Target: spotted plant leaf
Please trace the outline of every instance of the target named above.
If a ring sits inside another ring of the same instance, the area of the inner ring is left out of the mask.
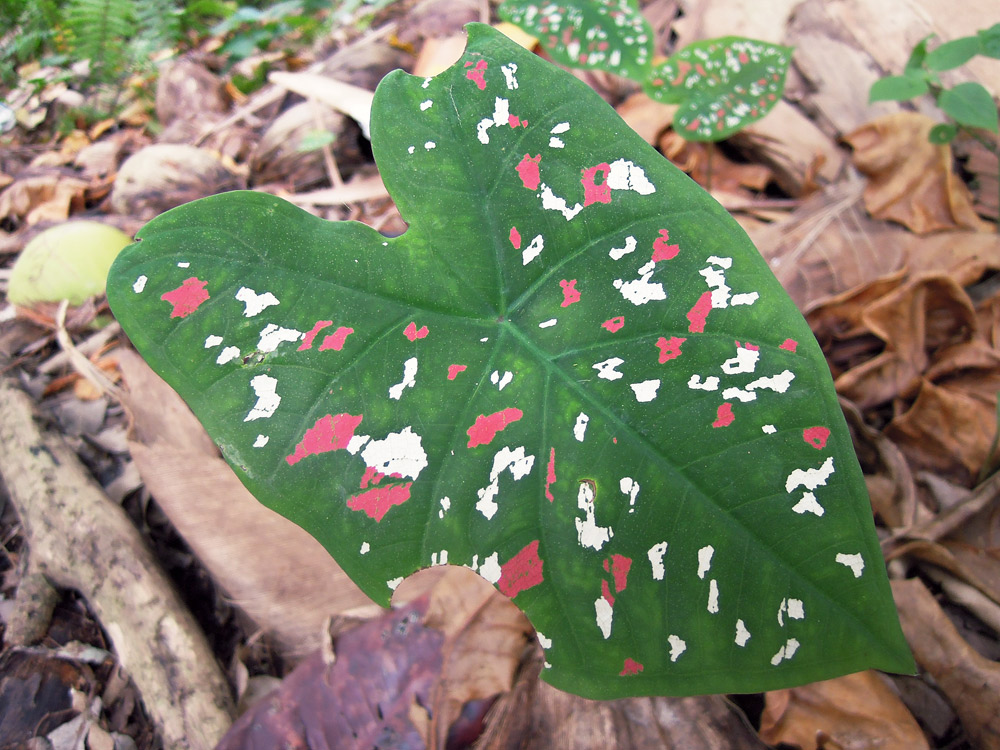
[[[569,67],[602,69],[628,78],[641,79],[647,74],[652,55],[652,30],[633,0],[567,0],[561,3],[526,0],[507,0],[497,9],[501,18],[519,26],[538,38],[540,43],[554,60]]]
[[[654,67],[644,82],[644,89],[649,96],[664,103],[679,104],[680,108],[674,117],[674,129],[686,139],[696,141],[716,141],[724,139],[765,116],[782,96],[792,48],[739,37],[725,37],[687,45],[664,62]]]
[[[236,191],[174,209],[149,223],[117,260],[109,282],[110,304],[140,353],[186,398],[246,485],[260,500],[310,531],[374,600],[386,605],[398,582],[418,568],[445,563],[471,567],[528,613],[547,656],[543,678],[566,690],[593,697],[756,691],[826,678],[867,667],[907,671],[913,666],[900,632],[862,478],[825,361],[807,326],[744,233],[724,210],[638,137],[586,86],[482,25],[470,25],[468,48],[459,63],[433,79],[392,72],[377,89],[372,112],[372,143],[382,176],[410,228],[391,239],[355,222],[325,223],[273,196]]]

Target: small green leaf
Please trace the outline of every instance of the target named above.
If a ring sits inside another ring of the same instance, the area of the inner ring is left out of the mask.
[[[928,89],[927,81],[921,76],[915,75],[904,75],[900,76],[890,76],[877,80],[871,87],[869,93],[869,103],[888,100],[897,101],[907,100],[927,93]]]
[[[952,69],[964,64],[981,51],[980,39],[976,36],[967,36],[944,43],[927,54],[923,64],[929,69],[936,71],[943,71]]]
[[[641,79],[647,72],[652,56],[652,30],[633,0],[567,0],[560,4],[530,0],[506,0],[497,10],[501,18],[522,28],[538,38],[540,44],[555,61],[568,67],[606,70],[628,78]]]
[[[989,28],[978,32],[981,48],[979,53],[991,58],[1000,59],[1000,22]]]
[[[922,73],[925,59],[927,54],[927,45],[930,40],[934,38],[935,34],[930,34],[917,43],[914,47],[904,67],[904,74],[918,73]]]
[[[957,126],[952,123],[943,123],[933,126],[928,134],[928,141],[934,144],[941,145],[951,143],[957,135]]]
[[[320,130],[308,131],[303,137],[302,137],[296,150],[300,152],[307,152],[316,150],[332,143],[336,140],[336,135],[330,131]]]
[[[372,107],[372,147],[383,179],[409,229],[390,239],[356,222],[325,222],[271,195],[235,191],[168,211],[145,226],[112,268],[108,300],[136,348],[191,405],[242,480],[258,498],[313,533],[369,596],[386,605],[395,586],[414,570],[444,563],[472,567],[527,612],[547,653],[543,680],[585,696],[752,692],[813,681],[870,667],[911,672],[914,666],[898,623],[864,482],[825,359],[809,328],[744,232],[726,211],[632,131],[590,88],[485,26],[473,23],[463,58],[433,79],[392,72],[379,84]]]
[[[663,63],[655,67],[643,83],[644,89],[649,96],[661,102],[681,105],[674,118],[674,129],[687,140],[706,141],[723,140],[766,115],[782,96],[792,48],[739,37],[725,37],[688,45]]]
[[[997,107],[990,94],[981,84],[974,82],[965,82],[942,92],[938,98],[938,104],[943,111],[959,123],[968,127],[980,128],[994,132],[998,132],[998,118]]]

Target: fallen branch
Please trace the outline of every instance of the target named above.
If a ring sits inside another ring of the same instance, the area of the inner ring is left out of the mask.
[[[34,420],[31,400],[16,385],[4,380],[0,382],[0,473],[22,522],[33,567],[57,586],[80,591],[108,634],[121,663],[132,677],[167,749],[193,750],[214,748],[231,723],[233,708],[229,688],[200,630],[122,509],[110,501],[58,435],[40,429]]]

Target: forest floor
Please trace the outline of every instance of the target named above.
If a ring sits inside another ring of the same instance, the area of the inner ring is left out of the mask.
[[[479,0],[401,0],[367,17],[359,13],[308,46],[282,43],[229,68],[219,53],[220,39],[205,38],[159,63],[158,74],[133,83],[113,117],[73,116],[74,81],[45,84],[46,70],[32,67],[3,97],[18,119],[0,138],[0,364],[6,384],[0,392],[0,496],[0,750],[15,748],[303,747],[565,748],[1000,748],[1000,462],[996,446],[1000,358],[1000,251],[997,156],[972,138],[934,146],[926,137],[939,115],[931,103],[868,105],[867,91],[876,78],[901,71],[913,46],[931,33],[950,40],[997,23],[995,3],[899,0],[891,13],[877,0],[653,1],[643,4],[661,55],[695,40],[739,34],[795,47],[785,96],[770,115],[714,149],[682,139],[670,128],[673,108],[650,101],[632,82],[601,73],[576,71],[650,144],[705,186],[738,219],[805,316],[827,357],[865,475],[903,629],[921,671],[915,677],[866,672],[788,690],[751,695],[587,701],[556,691],[536,679],[542,655],[517,609],[476,576],[458,567],[423,571],[402,584],[389,613],[371,604],[311,536],[258,505],[227,467],[181,400],[134,354],[100,294],[77,306],[14,306],[5,299],[12,264],[27,244],[44,230],[72,219],[92,219],[134,235],[149,219],[184,202],[239,187],[280,195],[326,220],[359,220],[390,236],[406,229],[383,185],[361,126],[379,80],[393,69],[434,76],[459,57],[468,21],[497,22],[495,6]],[[129,614],[106,584],[134,575],[153,608],[162,605],[203,640],[147,665],[137,652],[151,650],[144,631],[121,632]],[[1000,60],[979,60],[950,75],[1000,92]],[[410,681],[358,685],[358,675],[383,671],[389,663]],[[73,497],[29,512],[17,503],[25,482],[39,498]],[[115,519],[88,510],[87,501],[112,505],[128,518],[119,538]],[[247,95],[233,81],[260,69],[270,78]],[[354,745],[331,716],[351,714]],[[187,671],[182,656],[204,647],[203,663]],[[156,703],[184,693],[176,714]],[[235,716],[246,717],[222,738]]]

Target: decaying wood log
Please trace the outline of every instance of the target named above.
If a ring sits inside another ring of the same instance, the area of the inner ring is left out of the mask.
[[[13,383],[0,380],[0,474],[24,526],[32,565],[55,585],[80,591],[109,635],[118,658],[137,686],[149,713],[161,733],[165,748],[191,750],[213,748],[231,723],[233,708],[230,690],[201,631],[122,509],[110,501],[58,434],[40,428],[34,419],[32,401]]]

